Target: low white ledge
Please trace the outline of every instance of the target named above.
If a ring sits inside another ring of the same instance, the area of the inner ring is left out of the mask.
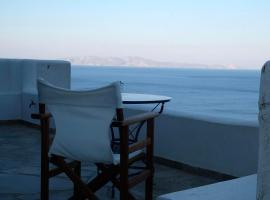
[[[257,175],[255,174],[256,175],[252,175],[228,181],[221,182],[204,186],[176,192],[163,195],[162,195],[156,199],[159,200],[213,200],[255,200],[256,198],[256,193]]]

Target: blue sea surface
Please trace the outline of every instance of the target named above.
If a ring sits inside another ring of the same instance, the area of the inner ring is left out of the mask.
[[[79,89],[94,88],[105,85],[118,79],[124,83],[123,92],[155,94],[164,95],[172,97],[172,101],[166,104],[165,112],[186,113],[188,114],[221,118],[226,118],[236,120],[256,121],[258,110],[257,106],[259,90],[260,70],[216,70],[194,69],[156,68],[108,67],[100,67],[88,66],[89,67],[72,66],[72,89]]]

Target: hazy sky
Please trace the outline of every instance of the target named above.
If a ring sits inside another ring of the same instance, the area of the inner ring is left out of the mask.
[[[192,63],[199,63],[213,65],[217,64],[235,67],[258,68],[270,57],[270,0],[135,0],[48,0],[44,1],[32,0],[0,0],[0,57],[13,57],[44,58],[51,59],[74,56],[116,56],[120,57],[127,56],[139,56],[156,60]]]

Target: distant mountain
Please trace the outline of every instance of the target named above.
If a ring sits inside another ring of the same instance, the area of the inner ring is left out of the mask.
[[[217,66],[218,65],[212,66],[204,64],[192,63],[183,63],[162,61],[158,61],[141,57],[110,57],[87,56],[86,56],[82,56],[84,57],[72,57],[66,58],[64,59],[69,61],[74,65],[81,65],[102,66],[120,66],[141,67],[163,67],[184,68],[206,68],[204,69],[218,68],[223,69],[228,67],[226,67],[221,65]]]

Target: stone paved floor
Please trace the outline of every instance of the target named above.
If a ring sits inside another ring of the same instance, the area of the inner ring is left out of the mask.
[[[0,126],[0,200],[30,200],[39,199],[39,189],[40,141],[40,134],[39,130],[19,123],[13,124],[2,124]],[[154,183],[154,197],[163,194],[217,182],[217,180],[192,174],[176,169],[164,166],[159,164],[155,164],[156,171]],[[65,200],[72,194],[72,185],[64,175],[61,175],[50,180],[50,197],[54,200]],[[96,173],[95,166],[84,165],[82,174],[85,180],[89,179]],[[110,199],[111,189],[111,185],[109,184],[104,188],[97,192],[98,197],[103,200]],[[143,183],[132,190],[133,194],[139,199],[143,199],[142,196],[144,188]],[[116,198],[117,200],[118,193],[116,193]]]

